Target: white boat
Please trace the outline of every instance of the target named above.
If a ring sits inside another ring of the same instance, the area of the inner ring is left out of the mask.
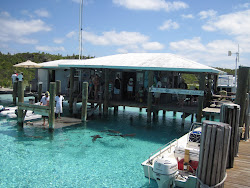
[[[2,107],[0,112],[0,116],[7,116],[9,114],[15,114],[15,112],[17,108],[18,107]]]
[[[200,145],[201,131],[201,123],[193,123],[190,129],[190,132],[178,139],[174,140],[160,148],[156,151],[151,154],[148,159],[141,164],[143,167],[145,177],[149,178],[149,183],[151,178],[157,181],[158,187],[162,188],[173,187],[177,186],[178,187],[183,187],[187,188],[196,187],[197,179],[195,175],[198,166]]]
[[[6,107],[0,106],[1,110],[0,108],[1,112],[0,110],[0,116],[5,116],[10,119],[14,119],[17,118],[17,107]],[[34,114],[32,111],[28,110],[25,115],[24,121],[28,121],[37,119],[41,119],[42,117],[42,116],[38,114]]]

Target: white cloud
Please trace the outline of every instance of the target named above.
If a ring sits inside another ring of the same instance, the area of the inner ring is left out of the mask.
[[[149,42],[142,44],[143,49],[148,50],[162,50],[164,47],[164,45],[158,42]]]
[[[105,46],[120,46],[117,50],[118,53],[137,52],[142,52],[156,50],[160,50],[164,48],[164,45],[158,42],[153,42],[149,41],[149,37],[138,32],[134,32],[122,31],[121,32],[111,31],[103,32],[102,35],[97,35],[93,33],[89,32],[83,31],[83,36],[84,40],[94,45]]]
[[[53,43],[60,44],[64,42],[64,39],[60,38],[56,38],[52,41],[55,42]]]
[[[72,38],[77,36],[77,35],[76,31],[72,31],[67,34],[66,35],[67,38]]]
[[[211,18],[215,17],[217,13],[216,11],[209,9],[211,10],[203,11],[202,11],[199,13],[200,19],[204,19]]]
[[[173,42],[170,43],[170,47],[172,50],[183,51],[189,52],[192,51],[205,51],[206,48],[205,47],[200,41],[201,41],[201,38],[199,37],[195,37],[191,39],[186,39],[181,41]]]
[[[141,43],[148,41],[148,37],[140,33],[136,32],[131,32],[123,31],[118,33],[115,31],[113,31],[103,32],[101,36],[99,36],[89,32],[83,31],[83,36],[84,40],[89,42],[95,45],[116,45],[114,46],[127,45]]]
[[[196,61],[200,63],[215,67],[221,67],[234,68],[235,64],[235,62],[232,57],[228,57],[227,53],[228,53],[229,50],[234,51],[236,51],[237,43],[231,40],[216,40],[206,43],[208,44],[203,44],[200,37],[195,37],[191,39],[185,39],[180,41],[172,42],[170,44],[170,49],[179,54],[188,58]]]
[[[240,4],[235,7],[235,9],[240,9],[249,8],[250,7],[250,3],[243,3],[245,4]]]
[[[191,14],[185,14],[187,15],[183,14],[180,16],[185,19],[193,19],[195,17]]]
[[[24,37],[20,38],[17,38],[16,41],[21,44],[37,44],[38,42],[38,40],[34,39],[22,38]]]
[[[122,6],[128,9],[137,10],[153,10],[155,11],[164,10],[168,12],[171,11],[188,8],[188,5],[184,2],[180,1],[168,2],[164,0],[113,0],[113,3],[117,5]]]
[[[39,51],[48,52],[54,52],[65,51],[65,48],[61,46],[60,47],[48,46],[36,46],[35,49]]]
[[[174,22],[170,19],[166,21],[163,23],[164,24],[160,26],[159,29],[159,30],[163,30],[178,29],[179,28],[179,24],[176,22]]]
[[[128,53],[128,50],[123,48],[118,48],[117,51],[118,53],[123,54]]]
[[[250,14],[250,10],[245,10],[247,11],[242,11],[229,14],[222,15],[217,17],[216,19],[210,20],[204,25],[202,27],[204,30],[209,31],[221,31],[229,35],[243,35],[250,36]]]
[[[30,36],[32,34],[40,32],[46,32],[51,31],[51,28],[45,24],[46,23],[39,19],[24,20],[12,18],[7,12],[2,12],[0,18],[0,41],[4,42],[11,41],[18,43],[26,44],[31,43],[29,44],[33,44],[37,42],[36,40],[27,38],[26,36]]]
[[[4,11],[3,11],[1,12],[0,13],[0,17],[10,17],[10,14],[8,12]]]
[[[20,12],[24,15],[30,17],[28,18],[33,18],[35,16],[32,14],[27,10],[23,10]]]
[[[39,10],[35,10],[34,12],[37,16],[42,17],[46,17],[47,19],[50,15],[48,11],[44,9],[37,9]]]

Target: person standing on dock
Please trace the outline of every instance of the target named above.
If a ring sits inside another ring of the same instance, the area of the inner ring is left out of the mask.
[[[15,70],[11,77],[12,81],[12,84],[15,84],[13,83],[17,81],[17,76],[18,76],[16,72]]]
[[[88,95],[90,99],[91,98],[93,97],[93,90],[94,86],[93,82],[93,78],[94,77],[90,76],[89,81],[89,88],[88,93],[89,91]]]
[[[128,82],[127,87],[128,99],[132,99],[133,97],[133,86],[134,86],[133,82],[133,78],[130,78]]]
[[[109,99],[113,99],[112,98],[113,84],[111,80],[109,83]]]
[[[119,74],[117,74],[114,85],[114,92],[115,98],[116,100],[120,99],[119,95],[120,96],[121,83]]]
[[[19,73],[17,77],[18,79],[18,81],[23,81],[23,72],[22,72],[20,73]]]
[[[56,112],[56,118],[61,118],[61,114],[63,113],[63,106],[62,106],[64,98],[59,92],[58,94],[55,98],[56,105],[56,109],[55,114]]]
[[[47,106],[49,106],[49,95],[50,95],[48,91],[44,94],[46,95],[42,97],[40,103],[40,105]],[[43,120],[43,126],[45,126],[45,118],[49,116],[42,116]]]
[[[94,88],[94,99],[97,100],[98,98],[98,93],[100,82],[100,80],[98,74],[96,74],[93,80]]]
[[[185,98],[186,100],[186,95],[182,94],[179,96],[177,94],[179,106],[182,107],[184,106]],[[188,87],[184,80],[185,79],[181,79],[181,81],[179,85],[179,88],[182,89],[188,89]]]
[[[160,97],[161,93],[160,92],[156,92],[154,93],[155,101],[155,105],[159,104],[160,100]],[[162,84],[159,78],[156,85],[156,88],[161,88],[162,86]]]

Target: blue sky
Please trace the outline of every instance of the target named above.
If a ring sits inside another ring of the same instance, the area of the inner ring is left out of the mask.
[[[98,57],[122,53],[146,52],[155,53],[174,53],[206,65],[216,67],[231,68],[235,68],[235,60],[236,54],[227,55],[227,51],[237,52],[239,43],[240,49],[240,65],[250,66],[250,1],[242,0],[212,0],[208,1],[194,0],[173,1],[163,0],[84,0],[83,13],[83,55],[89,55]],[[43,52],[55,54],[70,55],[79,53],[79,14],[80,0],[0,0],[0,50],[2,53],[39,52]]]

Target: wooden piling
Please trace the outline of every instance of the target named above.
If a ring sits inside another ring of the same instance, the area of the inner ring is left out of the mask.
[[[103,107],[102,103],[99,103],[99,116],[103,115],[102,114],[102,107]]]
[[[74,85],[74,78],[75,70],[74,68],[70,68],[70,82],[69,97],[69,112],[72,113],[73,113],[73,102],[74,98],[73,100]]]
[[[166,114],[166,110],[163,110],[163,116],[167,115]]]
[[[60,92],[61,94],[61,81],[60,80],[56,80],[56,97]]]
[[[147,104],[147,121],[150,122],[151,122],[151,118],[152,106],[152,94],[153,93],[149,92],[149,88],[153,85],[153,71],[149,70],[151,71],[148,71],[148,89]]]
[[[203,103],[204,98],[203,96],[199,96],[198,99],[198,109],[197,118],[197,122],[201,122],[202,115]],[[200,73],[199,78],[199,90],[203,90],[204,92],[205,88],[205,75],[204,73]]]
[[[13,84],[13,94],[12,92],[13,100],[13,104],[16,105],[16,99],[18,91],[17,87],[18,83],[19,82],[14,81]]]
[[[186,113],[184,112],[183,111],[182,120],[182,124],[180,125],[184,126],[185,122]]]
[[[55,105],[55,96],[56,96],[55,94],[56,90],[55,92],[56,88],[56,83],[54,82],[50,82],[50,96],[49,105],[50,109],[49,118],[49,130],[53,130],[54,129],[55,119],[55,109],[54,111]]]
[[[245,118],[245,126],[244,139],[246,142],[249,138],[249,133],[250,119],[250,94],[247,94],[247,99],[246,103],[247,101],[247,106]]]
[[[18,103],[23,103],[24,101],[24,86],[23,81],[18,81]],[[18,120],[17,118],[18,124],[19,126],[23,127],[24,118],[24,114],[23,110],[22,110],[18,108],[18,114],[17,116]]]
[[[116,115],[118,112],[118,106],[114,106],[114,114]]]
[[[207,90],[208,88],[207,92],[206,101],[205,107],[209,106],[210,104],[211,99],[212,101],[212,94],[211,89],[212,91],[212,85],[211,74],[208,74],[208,81],[207,79],[208,85],[208,86]]]
[[[82,109],[81,118],[82,122],[85,122],[87,119],[87,110],[88,94],[88,82],[83,82],[82,87]]]
[[[173,116],[176,117],[176,111],[173,111]]]
[[[37,99],[40,103],[40,101],[42,97],[42,82],[39,82],[38,85],[38,99]]]
[[[108,109],[109,93],[109,70],[107,69],[105,69],[105,78],[104,93],[104,99],[103,108],[103,112],[104,116],[107,116],[108,114]]]
[[[246,107],[246,96],[248,91],[249,93],[248,87],[249,89],[249,83],[250,71],[250,67],[246,67],[240,66],[239,69],[238,74],[237,87],[235,103],[240,105],[241,112],[240,113],[240,118],[239,127],[243,127],[243,125]]]
[[[226,123],[228,123],[231,127],[231,136],[229,149],[227,166],[228,168],[232,168],[234,163],[234,157],[237,156],[239,143],[239,124],[240,110],[240,106],[236,104],[228,104],[226,103],[221,106],[220,121]]]
[[[224,185],[223,181],[225,177],[226,167],[227,156],[229,145],[231,127],[227,124],[219,122],[207,121],[203,121],[202,130],[200,150],[199,159],[199,163],[197,175],[198,181],[197,187],[202,187],[207,186],[212,187],[217,185],[221,182],[220,187]]]

